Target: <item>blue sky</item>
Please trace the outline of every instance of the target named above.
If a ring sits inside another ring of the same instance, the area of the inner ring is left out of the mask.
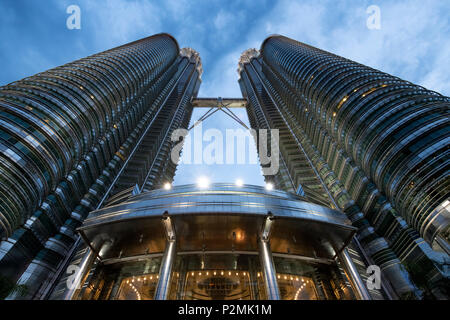
[[[176,37],[181,47],[189,46],[199,51],[203,62],[203,83],[200,90],[200,96],[240,97],[236,69],[240,53],[250,47],[258,48],[266,36],[276,33],[284,35],[395,75],[446,95],[450,95],[450,1],[445,0],[425,1],[414,0],[324,1],[256,1],[217,1],[171,0],[159,1],[133,0],[39,0],[0,0],[0,86],[16,80],[100,51],[160,32],[168,32]],[[221,165],[200,166],[190,165],[180,165],[175,180],[176,184],[192,183],[199,174],[209,175],[212,182],[232,182],[239,177],[248,183],[263,184],[258,165],[233,166]],[[70,30],[66,28],[66,8],[73,3],[81,8],[81,30]],[[365,26],[368,15],[365,10],[371,5],[378,5],[381,10],[381,30],[370,30]],[[237,127],[231,119],[217,112],[204,126],[223,130]],[[204,110],[194,110],[193,119],[197,119]],[[247,122],[245,111],[241,109],[238,114]]]

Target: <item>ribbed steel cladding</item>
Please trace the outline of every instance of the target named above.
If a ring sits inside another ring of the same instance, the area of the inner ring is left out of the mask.
[[[239,68],[241,90],[249,102],[248,113],[253,120],[252,127],[259,127],[263,121],[257,114],[266,112],[269,119],[275,115],[267,110],[275,108],[283,121],[273,126],[282,129],[286,126],[297,141],[297,153],[311,159],[318,179],[322,180],[333,199],[359,229],[358,237],[374,262],[380,266],[397,293],[402,296],[417,290],[409,284],[407,273],[399,267],[400,260],[422,266],[432,281],[427,284],[435,288],[442,285],[440,271],[431,263],[430,248],[423,245],[419,232],[431,243],[437,229],[429,228],[432,232],[424,232],[425,222],[419,226],[413,221],[420,213],[407,214],[412,211],[406,204],[412,206],[418,198],[431,206],[422,219],[432,220],[431,212],[437,207],[443,212],[442,204],[448,196],[448,141],[448,128],[449,99],[436,93],[348,60],[281,36],[268,37],[262,46],[259,57],[244,52]],[[304,186],[305,195],[313,202],[320,198],[320,184],[312,190],[308,190],[314,180],[306,178],[313,172],[291,152],[285,157],[293,182]],[[426,200],[427,196],[411,196],[414,191],[427,192],[422,183],[431,183],[435,191],[441,192],[437,199]],[[439,145],[425,157],[416,156],[432,144]],[[449,227],[443,215],[437,224],[441,232]],[[438,179],[433,181],[425,173],[432,173],[439,170]],[[406,154],[400,153],[415,144],[420,146]],[[396,209],[402,213],[410,226],[398,215]],[[429,114],[428,123],[423,119],[422,114]],[[408,179],[415,179],[415,184],[408,185]],[[263,95],[268,95],[270,99],[262,100]],[[412,173],[421,175],[420,181]],[[440,167],[435,164],[440,160]]]
[[[280,129],[280,151],[282,151],[287,144],[296,145],[285,124],[277,114],[274,104],[268,99],[263,100],[262,95],[267,94],[265,90],[257,89],[261,84],[260,80],[256,74],[256,70],[260,70],[259,65],[253,59],[252,62],[244,66],[245,73],[241,73],[242,79],[246,86],[252,108],[250,108],[262,116],[258,117],[259,127],[265,122],[264,113],[262,105],[268,114],[269,119],[278,118],[277,124],[270,127]],[[323,188],[322,184],[307,161],[306,156],[299,152],[298,147],[291,148],[288,156],[282,154],[282,158],[288,159],[287,160],[295,187],[291,182],[287,182],[288,187],[292,187],[296,190],[301,184],[309,200],[316,203],[332,207],[335,207]],[[289,190],[282,188],[283,182],[277,182],[284,180],[280,171],[278,174],[273,177],[276,180],[279,187],[284,190]],[[262,127],[266,128],[267,124],[263,124]]]
[[[249,76],[243,72],[241,81],[246,89],[243,91],[243,95],[250,101],[252,108],[247,108],[247,112],[249,115],[250,123],[253,129],[270,129],[271,126],[265,116],[262,110],[261,105],[258,100],[258,98],[254,84],[250,80]],[[293,191],[291,183],[285,180],[279,171],[276,175],[269,177],[265,177],[269,182],[274,182],[277,189],[289,191]],[[284,161],[280,162],[280,167],[284,169],[285,168]],[[256,123],[254,120],[255,116],[259,120]]]
[[[116,151],[136,120],[127,115],[125,123],[122,118],[137,99],[174,61],[178,54],[178,46],[173,39],[165,35],[151,37],[88,57],[15,82],[0,88],[0,175],[2,179],[0,183],[0,236],[10,235],[15,228],[26,220],[42,203],[46,196],[57,189],[57,184],[91,154],[91,158],[102,158],[105,163]],[[94,161],[87,161],[91,170],[101,171]],[[73,192],[78,190],[66,190],[60,194]]]
[[[369,251],[373,260],[383,268],[383,272],[386,278],[393,284],[396,291],[399,295],[402,295],[415,290],[407,276],[402,270],[399,265],[399,260],[388,246],[385,240],[377,236],[368,222],[360,212],[360,209],[352,203],[345,191],[340,188],[336,188],[336,181],[328,178],[334,176],[317,154],[313,152],[311,143],[304,132],[297,132],[301,128],[294,123],[289,125],[295,129],[291,132],[297,134],[297,139],[301,139],[301,144],[292,149],[290,155],[287,159],[288,165],[291,169],[290,173],[299,184],[304,186],[305,193],[308,199],[313,202],[320,203],[330,206],[334,206],[334,199],[341,205],[341,209],[345,209],[348,216],[359,229],[359,237]],[[261,80],[267,82],[263,84],[271,90],[271,83],[266,80],[260,72],[258,78],[255,73],[262,69],[257,59],[251,59],[250,63],[245,65],[241,70],[245,70],[245,72],[241,72],[241,80],[245,87],[245,92],[254,98],[249,99],[250,109],[259,113],[263,113],[262,106],[264,105],[265,110],[269,109],[280,108],[267,99],[260,105],[256,97],[256,91],[261,96],[266,90],[256,89],[262,87]],[[275,98],[280,107],[284,104],[275,91],[265,92]],[[324,188],[327,188],[333,195],[332,199],[327,196]],[[308,153],[312,158],[312,163],[310,167],[307,160]],[[307,151],[304,155],[304,159],[296,157],[303,154],[302,147]],[[285,127],[288,123],[279,123],[276,128]],[[355,253],[354,258],[359,261],[362,259]],[[268,117],[274,116],[273,110]],[[280,173],[274,177],[277,181]],[[280,139],[281,145],[286,144]],[[314,167],[318,170],[314,174]],[[297,170],[300,164],[301,171]],[[253,77],[251,82],[249,76]]]
[[[430,243],[438,230],[433,229],[426,233],[426,227],[435,216],[430,214],[449,197],[448,165],[449,161],[449,129],[450,99],[392,76],[284,37],[271,37],[263,44],[261,52],[264,63],[263,69],[270,68],[283,82],[287,90],[281,93],[294,113],[316,144],[320,135],[313,135],[314,129],[328,134],[376,184],[392,202],[405,219]],[[443,231],[449,227],[447,222],[438,231]],[[334,171],[341,164],[342,160],[334,166]]]

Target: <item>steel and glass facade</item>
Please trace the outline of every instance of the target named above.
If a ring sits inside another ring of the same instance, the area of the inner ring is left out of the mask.
[[[42,298],[46,291],[48,283],[79,240],[76,230],[90,212],[107,202],[127,195],[133,188],[139,192],[152,189],[173,178],[175,167],[169,160],[171,145],[170,134],[174,129],[187,126],[192,112],[191,98],[196,96],[200,85],[201,63],[198,54],[190,48],[180,49],[175,39],[168,34],[159,34],[84,58],[1,87],[0,92],[0,232],[2,239],[0,250],[0,272],[5,282],[25,284],[28,292],[23,298]],[[8,298],[16,298],[14,291]]]
[[[382,290],[367,291],[352,261],[344,255],[356,229],[342,212],[309,202],[303,197],[280,191],[267,191],[264,187],[245,185],[239,187],[232,184],[214,184],[204,189],[195,185],[176,186],[170,190],[158,189],[135,195],[120,203],[107,205],[102,209],[91,212],[79,231],[85,241],[91,244],[91,249],[74,262],[80,269],[80,284],[75,290],[68,290],[64,280],[53,292],[50,299],[71,299],[142,300],[165,299],[204,300],[219,299],[223,300],[246,299],[332,300],[365,299],[384,296]]]
[[[241,91],[248,102],[247,110],[252,128],[276,128],[280,130],[280,171],[276,175],[264,177],[281,189],[292,191],[305,196],[311,201],[344,211],[358,230],[357,238],[372,262],[379,265],[399,296],[419,296],[424,293],[439,298],[448,296],[449,228],[449,156],[450,98],[366,66],[282,36],[271,36],[264,41],[260,50],[251,49],[243,52],[239,65]],[[411,279],[427,279],[422,282],[419,290]]]
[[[168,34],[158,34],[32,76],[0,88],[0,272],[3,283],[25,285],[27,290],[12,289],[6,299],[293,299],[384,299],[432,297],[448,298],[448,230],[449,98],[370,68],[281,36],[272,36],[265,40],[260,51],[251,49],[244,52],[239,63],[239,82],[252,129],[279,129],[280,169],[277,174],[264,177],[278,189],[270,191],[258,186],[218,184],[205,188],[191,185],[161,188],[172,181],[177,167],[170,155],[177,141],[170,139],[174,130],[188,126],[201,81],[202,66],[199,54],[191,48],[180,49],[175,39]],[[382,273],[381,288],[366,290],[367,268],[370,264],[380,266]]]

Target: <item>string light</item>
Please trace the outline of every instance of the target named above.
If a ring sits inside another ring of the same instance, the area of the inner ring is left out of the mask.
[[[299,288],[296,293],[294,299],[294,300],[298,300],[298,297],[302,289],[303,288]]]
[[[136,295],[138,300],[141,300],[141,296],[139,292],[136,288],[135,286],[130,283],[129,284],[129,285]]]

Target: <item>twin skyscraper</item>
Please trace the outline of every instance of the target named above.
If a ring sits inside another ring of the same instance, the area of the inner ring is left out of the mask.
[[[216,184],[202,188],[193,185],[162,188],[172,182],[176,168],[170,156],[176,142],[171,139],[174,130],[188,127],[201,82],[202,65],[199,54],[191,48],[180,49],[176,40],[168,34],[159,34],[102,52],[0,87],[0,273],[6,299],[420,299],[426,298],[445,299],[449,297],[449,231],[450,211],[449,156],[450,98],[377,70],[282,36],[272,36],[264,40],[260,50],[250,49],[241,54],[238,70],[243,100],[252,129],[279,129],[279,171],[264,178],[275,190],[249,185]]]

